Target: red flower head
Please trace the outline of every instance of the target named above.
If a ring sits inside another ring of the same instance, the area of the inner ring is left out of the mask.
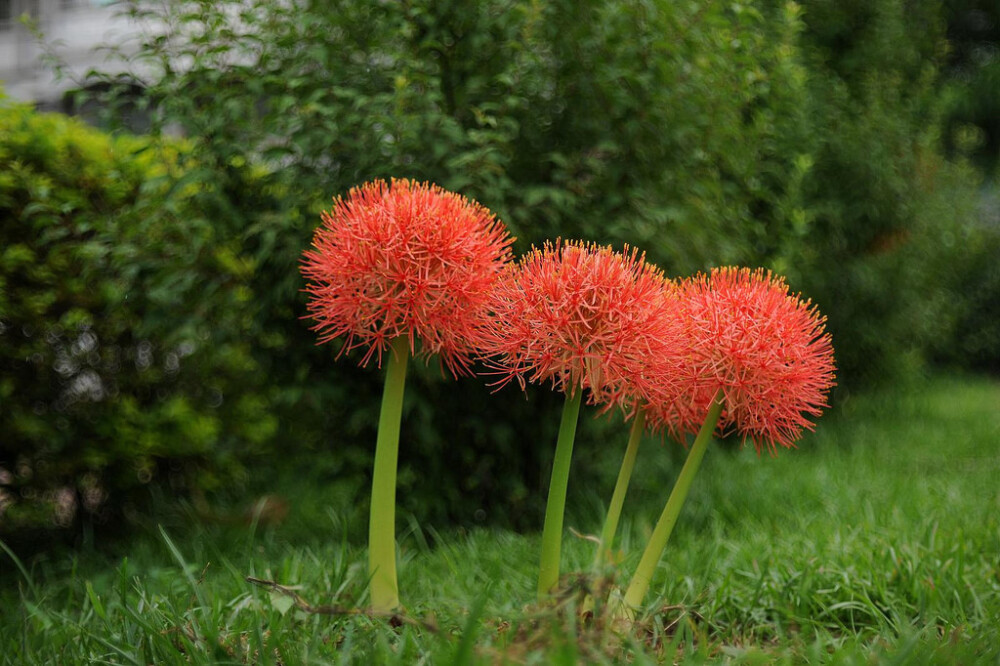
[[[511,267],[497,287],[492,330],[487,352],[503,378],[497,383],[504,384],[515,378],[519,383],[551,381],[555,389],[570,393],[581,387],[589,390],[591,403],[630,408],[665,378],[656,374],[649,360],[671,346],[671,336],[676,330],[674,287],[634,249],[618,254],[610,248],[572,241],[548,244],[525,255],[516,267]]]
[[[724,395],[724,410],[717,429],[720,434],[734,431],[753,441],[758,453],[765,444],[774,454],[777,446],[791,447],[804,429],[814,428],[809,418],[818,416],[827,404],[826,395],[834,383],[834,362],[831,338],[824,330],[825,320],[811,303],[789,294],[784,280],[762,270],[729,267],[713,269],[709,277],[701,274],[681,284],[680,293],[686,337],[682,382],[688,386],[685,399],[663,405],[652,414],[654,425],[684,432],[696,432],[716,392],[721,389]]]
[[[412,350],[419,337],[423,356],[438,353],[454,375],[468,370],[470,354],[478,347],[478,323],[502,267],[509,259],[512,240],[502,225],[486,208],[434,185],[394,179],[390,185],[380,179],[352,189],[346,198],[335,198],[333,211],[322,213],[323,224],[315,231],[312,249],[305,252],[301,269],[311,298],[308,305],[321,344],[344,335],[345,343],[341,353],[361,346],[367,349],[360,365],[366,365],[374,355],[381,366],[381,356],[395,337],[407,335]]]

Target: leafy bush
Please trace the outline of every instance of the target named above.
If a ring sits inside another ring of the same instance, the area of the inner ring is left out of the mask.
[[[240,473],[241,453],[271,439],[275,419],[264,409],[266,392],[241,330],[250,295],[244,284],[252,269],[231,239],[217,237],[210,222],[182,205],[185,195],[166,190],[179,184],[175,174],[180,148],[129,137],[114,139],[63,116],[36,113],[25,106],[2,102],[0,114],[0,398],[0,531],[72,521],[137,502],[143,486],[153,480],[168,481],[174,489],[209,488]],[[260,393],[232,390],[236,386],[258,386]]]
[[[558,236],[640,246],[671,274],[682,275],[717,264],[765,265],[788,275],[830,317],[843,383],[854,386],[919,364],[949,295],[924,268],[948,263],[942,234],[959,232],[965,209],[944,207],[949,187],[964,193],[967,178],[937,157],[935,88],[941,30],[932,4],[911,17],[898,0],[883,0],[853,14],[831,3],[734,2],[673,3],[632,0],[377,3],[251,2],[127,3],[125,12],[150,27],[135,52],[123,56],[131,75],[94,74],[88,83],[113,119],[120,108],[146,108],[154,135],[180,129],[190,140],[160,203],[179,224],[192,226],[203,257],[220,251],[239,276],[206,299],[192,296],[191,254],[182,252],[171,283],[167,259],[157,266],[173,307],[159,331],[175,316],[191,331],[208,331],[198,350],[236,348],[251,379],[238,386],[278,421],[262,452],[302,453],[301,465],[315,476],[352,475],[364,483],[377,417],[379,378],[316,344],[304,323],[297,262],[329,197],[376,176],[427,179],[463,193],[498,212],[519,238],[519,248]],[[557,418],[555,400],[544,390],[490,394],[478,379],[454,386],[434,368],[417,370],[406,402],[399,488],[401,508],[432,520],[536,522]],[[602,439],[607,422],[586,423],[580,443]],[[586,488],[589,470],[585,454],[574,477]],[[147,92],[132,96],[138,81]]]
[[[957,297],[950,303],[949,317],[945,322],[946,334],[939,337],[933,351],[938,362],[953,367],[1000,375],[1000,318],[996,317],[1000,309],[1000,207],[996,194],[981,207],[983,225],[969,226],[961,236],[952,236],[946,240],[961,248],[962,260],[943,267],[941,273],[947,277],[951,293]]]
[[[950,46],[947,61],[947,70],[951,84],[950,89],[946,139],[950,148],[960,154],[966,154],[995,178],[1000,176],[1000,62],[1000,6],[989,0],[951,0],[944,5],[948,26],[947,33]]]
[[[801,49],[810,77],[808,150],[814,161],[804,184],[808,225],[800,253],[789,272],[827,315],[836,346],[842,387],[853,390],[863,385],[915,377],[925,363],[929,351],[949,337],[964,292],[956,288],[955,267],[963,261],[963,239],[974,232],[976,176],[963,166],[942,159],[940,136],[947,99],[942,93],[940,70],[947,52],[942,6],[936,2],[910,6],[895,0],[875,2],[804,0]]]
[[[192,196],[214,211],[216,234],[237,241],[254,263],[251,343],[258,363],[274,387],[272,407],[280,422],[278,439],[307,454],[314,474],[355,474],[368,468],[380,378],[332,359],[334,350],[317,349],[303,322],[297,262],[327,198],[371,178],[393,176],[427,179],[476,199],[499,213],[519,238],[519,249],[559,236],[638,245],[673,273],[686,273],[718,263],[769,263],[794,254],[805,218],[800,195],[810,156],[797,149],[809,124],[805,111],[806,77],[795,48],[799,23],[793,7],[766,17],[747,2],[676,6],[671,3],[316,3],[173,3],[164,8],[130,4],[133,19],[166,23],[165,37],[150,37],[132,57],[133,79],[100,75],[90,81],[112,92],[103,101],[114,114],[137,79],[146,85],[154,131],[180,127],[192,141],[197,182],[213,184]],[[491,395],[478,379],[456,388],[434,369],[419,371],[409,392],[401,453],[400,503],[404,509],[433,519],[537,521],[557,415],[554,402],[545,390],[532,391],[529,402],[513,390]],[[268,202],[248,199],[230,175],[235,162],[260,168],[259,188],[274,195]],[[421,477],[454,479],[428,489]]]

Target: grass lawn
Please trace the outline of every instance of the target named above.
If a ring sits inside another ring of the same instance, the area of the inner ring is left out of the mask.
[[[0,551],[0,662],[7,664],[394,663],[637,663],[728,661],[735,663],[1000,663],[1000,384],[983,380],[936,379],[904,395],[883,392],[850,398],[794,450],[773,458],[722,446],[710,448],[651,588],[644,622],[623,636],[599,622],[579,623],[574,608],[584,591],[609,584],[608,576],[575,576],[560,607],[533,607],[539,536],[489,530],[444,532],[400,520],[400,587],[406,615],[387,619],[349,612],[366,603],[364,544],[346,538],[360,512],[340,510],[358,501],[336,490],[287,489],[293,513],[283,526],[235,529],[201,525],[153,527],[130,542],[75,554],[52,552],[24,562]],[[677,473],[677,460],[645,441],[623,517],[619,581],[627,582]],[[594,554],[592,542],[566,534],[563,571],[587,571]],[[598,532],[601,517],[580,507],[566,521],[581,532]],[[608,446],[608,482],[600,494],[610,496],[619,453]],[[291,591],[248,582],[246,576],[280,583]]]

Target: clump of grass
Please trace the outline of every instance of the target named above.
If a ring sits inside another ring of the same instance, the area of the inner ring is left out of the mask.
[[[26,560],[0,547],[0,664],[96,663],[149,664],[265,663],[568,663],[586,661],[601,664],[699,663],[721,659],[737,663],[983,663],[1000,658],[1000,523],[996,483],[999,385],[984,381],[937,380],[925,392],[896,396],[881,393],[850,400],[792,455],[758,461],[753,452],[721,449],[707,456],[665,560],[656,568],[643,614],[649,621],[619,636],[598,617],[581,620],[575,610],[581,595],[608,582],[581,576],[564,578],[566,594],[553,608],[524,606],[535,590],[537,537],[492,530],[437,533],[412,522],[399,536],[400,575],[419,604],[402,609],[399,621],[360,613],[310,614],[279,590],[246,582],[247,575],[289,588],[311,607],[364,608],[368,583],[362,527],[348,530],[334,518],[311,534],[294,526],[295,512],[323,516],[320,510],[292,505],[291,527],[178,526],[150,531],[104,551],[47,552]],[[660,479],[675,472],[666,460],[635,469],[628,516],[620,531],[625,570],[634,565],[660,508]],[[566,569],[588,571],[594,554],[592,542],[574,538],[564,544]],[[360,534],[331,541],[330,533]],[[581,440],[581,451],[598,444]]]

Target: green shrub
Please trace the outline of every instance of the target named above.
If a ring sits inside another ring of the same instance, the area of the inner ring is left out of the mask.
[[[942,8],[936,1],[913,6],[895,0],[832,2],[825,0],[804,0],[800,48],[810,76],[808,149],[814,161],[804,183],[808,230],[789,274],[827,315],[837,351],[841,391],[856,389],[864,385],[918,377],[931,350],[948,337],[963,291],[955,289],[954,268],[965,256],[961,241],[975,225],[976,176],[963,166],[946,162],[941,155],[941,128],[947,101],[940,72],[947,49]]]
[[[940,363],[957,368],[1000,375],[1000,306],[1000,210],[997,206],[997,196],[994,189],[992,201],[987,194],[981,208],[984,219],[982,224],[967,227],[961,235],[954,235],[947,239],[961,249],[962,260],[950,263],[940,271],[947,279],[951,294],[956,296],[950,304],[949,317],[943,323],[947,333],[939,337],[934,348],[935,359]]]
[[[968,156],[993,177],[1000,176],[1000,61],[1000,5],[989,0],[951,0],[943,5],[948,25],[947,33],[949,45],[947,61],[950,89],[946,139],[949,147],[958,154]]]
[[[232,3],[171,4],[161,11],[130,4],[133,19],[162,21],[175,28],[168,39],[150,38],[130,60],[145,85],[155,131],[180,127],[192,142],[198,182],[213,184],[193,194],[198,209],[211,210],[219,240],[233,239],[253,261],[250,345],[271,386],[282,446],[302,452],[315,475],[365,474],[374,437],[379,376],[333,360],[335,349],[317,348],[304,322],[297,261],[330,197],[370,178],[396,176],[428,179],[472,197],[496,211],[519,238],[519,249],[558,236],[640,246],[672,273],[684,274],[718,263],[779,263],[794,254],[806,217],[800,195],[811,157],[798,149],[808,128],[805,75],[795,47],[799,25],[794,6],[766,17],[750,3],[689,4],[633,2],[481,3],[240,3],[245,22],[235,28],[225,19]],[[512,389],[492,395],[476,378],[455,386],[433,368],[418,371],[408,397],[401,455],[400,506],[423,517],[471,522],[478,515],[499,522],[537,521],[558,414],[546,388],[531,389],[529,401]],[[112,112],[127,100],[116,92],[132,90],[117,74],[93,79],[112,93],[103,100]],[[266,201],[243,189],[232,169],[235,162],[260,169],[255,191],[269,193]],[[453,480],[428,488],[423,478]],[[603,422],[584,426],[592,433],[606,427]]]
[[[363,485],[374,438],[380,377],[335,357],[336,345],[317,348],[305,323],[297,261],[330,197],[372,177],[413,177],[460,191],[498,212],[519,238],[519,249],[558,236],[639,246],[674,276],[725,263],[765,265],[785,274],[830,317],[843,383],[852,387],[920,365],[948,296],[923,268],[947,263],[941,234],[959,230],[964,209],[944,206],[947,186],[964,193],[965,179],[937,157],[935,84],[941,34],[934,3],[911,15],[898,0],[840,9],[835,3],[720,2],[684,3],[632,0],[377,3],[255,2],[126,4],[131,19],[170,28],[147,31],[137,53],[125,56],[135,73],[91,77],[111,120],[122,106],[148,107],[153,134],[180,128],[191,147],[176,159],[180,175],[164,193],[164,209],[198,212],[173,221],[193,225],[203,253],[219,247],[233,266],[248,266],[237,291],[221,290],[208,310],[175,300],[175,314],[193,330],[208,330],[204,346],[220,349],[237,335],[258,373],[241,388],[278,421],[276,434],[261,451],[294,459],[317,478],[351,474]],[[480,380],[445,381],[437,368],[418,369],[406,400],[399,491],[401,508],[427,520],[537,522],[557,413],[547,389],[490,394]],[[180,254],[174,284],[163,261],[164,289],[190,294],[190,272]],[[580,443],[606,440],[606,422],[585,423]],[[586,487],[588,456],[573,474]],[[147,92],[138,102],[130,96],[138,80]],[[940,225],[925,211],[945,215]]]
[[[243,452],[269,440],[276,426],[261,394],[233,390],[238,386],[264,386],[240,329],[249,302],[245,283],[253,269],[231,240],[214,236],[210,223],[181,205],[185,196],[166,191],[175,181],[179,146],[162,146],[129,136],[115,139],[62,116],[36,113],[25,106],[0,101],[0,463],[0,532],[68,522],[127,509],[141,500],[143,487],[151,481],[168,483],[177,491],[211,487],[240,474]]]

